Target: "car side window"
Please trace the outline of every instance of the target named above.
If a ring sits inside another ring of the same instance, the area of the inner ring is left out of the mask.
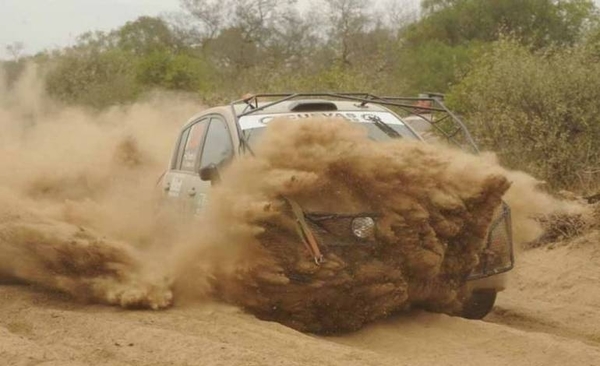
[[[200,167],[203,168],[211,164],[215,164],[217,166],[221,166],[225,164],[233,157],[234,151],[232,142],[229,130],[225,122],[218,118],[212,117],[207,133],[205,143],[202,154]]]
[[[172,161],[171,169],[176,170],[181,170],[194,171],[199,152],[200,147],[202,144],[205,131],[209,120],[204,118],[182,132],[178,143],[178,147],[175,155]]]
[[[183,152],[183,156],[180,170],[195,172],[196,164],[205,133],[206,128],[208,123],[208,119],[204,119],[193,125],[190,129],[189,135]]]

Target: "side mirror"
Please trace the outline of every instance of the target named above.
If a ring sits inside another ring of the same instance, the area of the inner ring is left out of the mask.
[[[200,169],[199,174],[202,181],[209,181],[213,184],[220,182],[220,175],[218,169],[218,167],[214,164],[210,164],[205,167]]]

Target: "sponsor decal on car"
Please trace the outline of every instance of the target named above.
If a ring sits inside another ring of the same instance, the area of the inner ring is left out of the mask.
[[[171,197],[179,197],[183,183],[183,178],[177,175],[174,175],[170,183],[168,194]]]
[[[318,117],[332,118],[339,118],[344,119],[350,122],[359,123],[373,123],[373,118],[378,118],[383,122],[387,124],[404,125],[402,121],[392,114],[388,112],[372,111],[338,111],[334,112],[321,112],[299,113],[261,114],[263,115],[249,115],[241,117],[239,121],[242,130],[263,127],[275,119],[280,119],[299,120]]]

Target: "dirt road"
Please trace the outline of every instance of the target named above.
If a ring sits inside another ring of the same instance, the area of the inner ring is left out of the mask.
[[[484,321],[471,321],[444,315],[415,311],[367,327],[361,331],[338,337],[315,337],[297,332],[276,323],[263,322],[233,307],[220,304],[180,305],[166,311],[128,311],[104,306],[79,304],[64,296],[25,286],[0,286],[0,365],[314,365],[516,365],[598,365],[600,358],[600,272],[600,232],[595,232],[569,243],[558,243],[521,253],[508,290],[501,294],[494,312]]]

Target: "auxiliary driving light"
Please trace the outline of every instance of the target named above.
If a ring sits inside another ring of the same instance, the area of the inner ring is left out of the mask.
[[[373,236],[375,231],[375,221],[370,217],[357,217],[352,220],[351,227],[353,234],[357,237],[361,239],[365,239],[369,238]]]

